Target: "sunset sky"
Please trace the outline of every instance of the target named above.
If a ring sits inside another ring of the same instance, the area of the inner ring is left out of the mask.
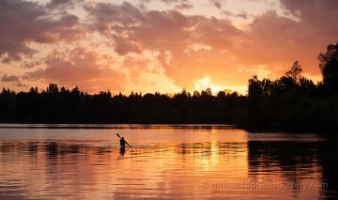
[[[214,93],[226,89],[246,94],[248,79],[255,75],[259,78],[277,79],[290,69],[293,63],[298,60],[303,69],[303,76],[316,82],[322,80],[317,57],[320,52],[325,52],[328,45],[338,43],[338,1],[334,0],[165,0],[39,0],[32,1],[16,0],[0,0],[0,86],[16,91],[29,91],[29,87],[38,87],[40,92],[45,90],[49,83],[57,83],[59,87],[64,86],[68,89],[78,86],[81,91],[92,93],[110,90],[112,94],[122,93],[128,95],[133,91],[145,93],[149,92],[174,93],[180,92],[184,88],[191,92],[195,90],[200,91],[210,87]]]

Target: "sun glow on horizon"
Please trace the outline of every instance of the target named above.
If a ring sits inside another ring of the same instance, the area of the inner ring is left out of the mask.
[[[110,90],[113,95],[120,92],[126,94],[132,91],[171,93],[181,92],[183,87],[189,91],[200,91],[211,87],[213,94],[226,89],[246,95],[248,79],[255,75],[261,78],[277,79],[290,69],[295,60],[299,61],[303,68],[303,75],[317,83],[321,78],[317,55],[324,50],[328,44],[336,42],[336,22],[324,20],[327,15],[338,16],[338,9],[325,9],[329,7],[335,8],[338,4],[314,0],[313,9],[305,3],[296,3],[290,0],[255,1],[249,0],[238,1],[234,0],[223,1],[215,0],[156,1],[152,0],[110,1],[99,0],[91,1],[19,0],[17,1],[1,1],[0,6],[0,31],[0,61],[0,82],[2,87],[18,92],[29,91],[30,87],[46,88],[50,82],[70,88],[77,86],[84,92],[93,93]]]
[[[206,90],[204,89],[210,88],[212,91],[214,96],[215,95],[218,93],[218,92],[227,90],[233,92],[237,92],[243,95],[245,95],[246,94],[247,86],[222,86],[214,85],[208,75],[207,75],[200,79],[194,81],[195,86],[194,90],[199,91]]]

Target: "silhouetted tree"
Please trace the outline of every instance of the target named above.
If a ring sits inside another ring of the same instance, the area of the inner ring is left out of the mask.
[[[335,45],[331,44],[327,46],[327,51],[324,53],[320,53],[318,57],[319,61],[320,61],[319,66],[321,70],[323,78],[323,83],[324,85],[327,89],[329,93],[338,93],[338,43]]]
[[[316,85],[314,84],[312,80],[304,78],[305,77],[303,77],[299,79],[299,90],[303,93],[309,94],[313,94],[314,93],[316,89]]]
[[[223,91],[219,91],[217,94],[217,98],[222,98],[226,97],[226,93]]]
[[[265,78],[260,82],[259,83],[261,86],[262,94],[260,95],[265,96],[270,96],[273,90],[273,85],[271,80],[269,79],[265,79]]]
[[[200,97],[201,96],[200,92],[195,90],[193,93],[193,97]]]
[[[260,98],[261,96],[262,98],[263,91],[262,84],[260,80],[258,78],[256,74],[255,76],[252,77],[254,78],[249,79],[248,92],[248,97],[255,100]]]
[[[57,84],[51,83],[50,83],[46,90],[47,92],[48,93],[55,94],[59,92],[59,90]]]
[[[202,89],[201,96],[212,96],[212,90],[209,86],[208,89],[207,87],[205,91],[203,90]]]
[[[297,62],[299,61],[295,61],[293,65],[290,70],[285,73],[285,74],[287,77],[291,77],[293,80],[295,84],[297,84],[299,79],[302,77],[301,74],[302,70],[301,65]]]
[[[297,88],[297,84],[296,83],[292,77],[288,77],[284,76],[279,79],[280,84],[279,87],[280,87],[279,90],[283,93],[285,93]]]
[[[256,75],[252,77],[254,78],[249,79],[248,92],[248,110],[247,117],[246,121],[249,123],[246,125],[250,127],[255,126],[259,126],[255,119],[257,119],[260,114],[259,106],[263,93],[262,83],[258,78]]]
[[[8,89],[3,88],[2,92],[0,95],[0,120],[1,118],[5,120],[6,120],[15,118],[16,114],[16,94],[15,92]]]

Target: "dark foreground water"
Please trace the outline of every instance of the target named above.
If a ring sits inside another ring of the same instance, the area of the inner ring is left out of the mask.
[[[146,126],[136,125],[18,125],[2,124],[0,130],[0,199],[123,199],[334,199],[338,198],[338,155],[337,140],[314,134],[259,133],[251,133],[228,126],[183,125],[150,125]],[[132,145],[122,157],[119,152],[119,139],[115,133],[121,134]]]

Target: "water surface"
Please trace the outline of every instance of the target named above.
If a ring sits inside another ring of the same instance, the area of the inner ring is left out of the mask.
[[[263,133],[251,133],[231,126],[211,125],[34,125],[2,124],[0,130],[0,199],[324,199],[337,198],[337,140],[314,134]],[[132,145],[122,157],[119,153],[119,139],[115,133],[121,134]]]

